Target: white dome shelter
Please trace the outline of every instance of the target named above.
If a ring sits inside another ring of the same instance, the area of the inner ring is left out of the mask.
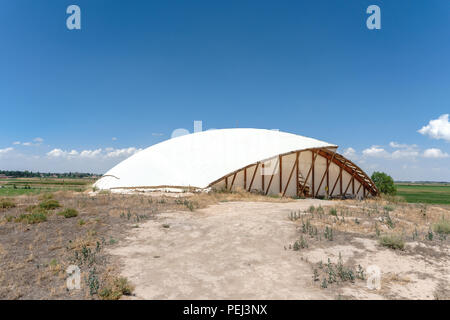
[[[122,189],[139,189],[202,190],[208,188],[234,190],[243,189],[264,194],[278,194],[283,196],[314,197],[356,197],[360,198],[377,195],[378,191],[373,182],[361,169],[352,162],[336,152],[338,146],[307,137],[273,130],[241,128],[204,131],[170,139],[152,146],[139,152],[118,164],[99,179],[94,186],[98,188],[118,191]]]

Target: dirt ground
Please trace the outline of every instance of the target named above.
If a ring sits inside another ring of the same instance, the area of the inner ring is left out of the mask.
[[[379,245],[375,234],[371,234],[367,226],[369,222],[360,217],[358,223],[354,224],[351,209],[366,210],[361,202],[344,201],[299,200],[287,203],[243,202],[225,202],[192,212],[176,212],[164,213],[132,230],[121,245],[108,251],[121,259],[121,271],[135,286],[135,298],[140,299],[449,299],[450,269],[448,240],[427,243],[421,240],[407,241],[404,250],[393,250]],[[313,221],[308,211],[311,205],[324,211],[315,214],[318,223],[331,217],[326,213],[331,207],[345,209],[342,213],[351,223],[343,229],[335,225],[333,240],[329,241],[319,236],[305,236],[308,248],[293,250],[293,243],[303,235],[300,220],[292,218],[292,213],[296,212]],[[318,265],[326,266],[328,261],[336,266],[340,255],[343,265],[357,272],[359,265],[364,275],[351,281],[336,281],[323,288],[321,284],[324,277],[328,280],[328,275]],[[369,289],[367,285],[367,268],[374,265],[381,270],[380,289]],[[398,219],[397,228],[401,228],[400,213],[392,219]],[[407,206],[406,212],[416,209],[404,204],[397,209]],[[437,207],[438,215],[441,208]]]
[[[42,211],[43,196],[20,196],[1,200],[0,215],[0,299],[323,299],[450,299],[450,282],[449,235],[450,205],[414,205],[387,199],[361,201],[351,200],[281,199],[246,193],[185,194],[177,197],[169,197],[163,194],[127,194],[58,192],[48,196],[60,204],[58,208]],[[67,290],[68,266],[76,264],[81,270],[81,290]],[[379,289],[368,288],[374,266],[381,272]],[[67,218],[60,214],[67,209],[75,209],[79,215]],[[38,210],[33,221],[27,220],[34,209]],[[441,233],[434,227],[441,223]]]
[[[291,210],[305,210],[312,204],[326,204],[326,201],[314,200],[305,200],[300,202],[282,203],[244,202],[226,202],[193,212],[174,212],[160,214],[154,221],[150,221],[133,230],[124,245],[110,250],[111,254],[120,256],[123,263],[123,274],[136,286],[135,293],[137,298],[146,299],[322,299],[333,298],[330,294],[311,284],[310,267],[307,263],[300,260],[299,256],[283,248],[296,240],[296,226],[286,218]]]

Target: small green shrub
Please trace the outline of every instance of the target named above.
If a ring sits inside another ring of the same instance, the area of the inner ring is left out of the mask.
[[[22,214],[14,221],[18,222],[22,222],[30,224],[33,224],[47,221],[47,216],[45,213],[39,212],[38,213]]]
[[[324,233],[324,237],[330,241],[333,241],[333,229],[330,227],[326,226]]]
[[[450,221],[443,218],[442,220],[434,224],[433,225],[433,229],[436,233],[443,234],[450,234]]]
[[[425,237],[426,240],[432,241],[434,237],[434,235],[431,229],[427,232],[427,233]]]
[[[337,209],[333,207],[334,208],[330,208],[329,213],[330,215],[337,216]]]
[[[4,199],[0,200],[0,208],[7,209],[15,207],[17,205],[12,201],[7,199]]]
[[[131,294],[134,289],[134,287],[129,283],[127,279],[123,277],[119,277],[119,278],[114,279],[111,284],[106,286],[100,290],[99,295],[101,299],[106,300],[116,300],[120,299],[122,295],[131,295]]]
[[[305,239],[301,236],[300,240],[298,240],[294,243],[293,248],[294,251],[299,251],[301,249],[308,248],[308,244]]]
[[[46,209],[39,207],[41,206],[32,205],[34,206],[29,206],[24,210],[27,212],[35,214],[43,214],[47,215],[48,213]]]
[[[42,209],[51,210],[61,207],[61,206],[57,200],[51,199],[46,200],[42,201],[39,205]]]
[[[52,199],[54,198],[53,194],[49,193],[45,193],[43,194],[38,198],[43,201]]]
[[[393,234],[391,235],[385,235],[380,237],[379,240],[380,245],[396,250],[396,249],[403,250],[405,245],[404,240],[400,236]]]
[[[58,215],[64,216],[66,218],[70,218],[78,216],[78,211],[74,209],[70,208],[68,208],[58,213]]]
[[[309,213],[314,213],[315,212],[315,208],[314,205],[311,205],[308,210]]]

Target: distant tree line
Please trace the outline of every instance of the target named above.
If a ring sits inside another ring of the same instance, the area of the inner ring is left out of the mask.
[[[41,172],[23,171],[12,171],[0,170],[0,175],[3,175],[16,178],[27,178],[38,177],[47,178],[51,177],[64,178],[94,178],[100,175],[97,174],[87,173],[72,172],[64,173],[49,173],[51,172],[45,173]]]

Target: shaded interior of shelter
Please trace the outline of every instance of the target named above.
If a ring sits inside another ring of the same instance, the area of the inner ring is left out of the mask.
[[[239,189],[269,195],[277,195],[293,197],[338,198],[356,198],[360,199],[377,195],[378,191],[374,183],[366,173],[350,160],[337,153],[335,148],[313,148],[315,149],[300,150],[278,155],[271,158],[262,160],[230,173],[209,184],[213,189],[234,191]]]

